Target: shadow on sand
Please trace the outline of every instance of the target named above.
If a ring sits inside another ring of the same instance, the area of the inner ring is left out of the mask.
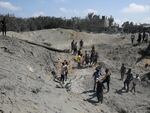
[[[118,95],[123,95],[123,93],[127,93],[127,91],[123,88],[122,88],[118,90],[116,89],[115,93],[120,94]]]
[[[82,94],[86,94],[91,93],[93,94],[89,94],[89,97],[91,98],[85,99],[83,100],[86,101],[92,104],[93,105],[97,105],[98,101],[92,99],[96,97],[96,92],[92,91],[94,90],[89,90],[87,91],[82,92]]]
[[[95,91],[91,90],[87,90],[89,91],[85,91],[80,94],[82,94],[93,93]]]

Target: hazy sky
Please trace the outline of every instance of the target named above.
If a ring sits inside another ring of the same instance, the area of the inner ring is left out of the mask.
[[[0,0],[0,13],[3,14],[9,13],[14,14],[15,14],[15,16],[23,17],[27,17],[43,15],[49,16],[64,17],[71,18],[69,17],[76,16],[85,17],[88,13],[93,12],[94,12],[99,15],[104,15],[108,16],[112,15],[115,19],[116,22],[120,23],[127,20],[132,21],[139,23],[150,23],[150,0]]]

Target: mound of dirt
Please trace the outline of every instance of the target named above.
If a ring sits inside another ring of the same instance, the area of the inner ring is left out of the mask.
[[[106,34],[97,34],[81,32],[76,32],[71,30],[59,29],[52,29],[50,30],[45,30],[29,32],[18,33],[12,32],[8,32],[8,37],[0,36],[0,98],[1,96],[0,105],[0,112],[4,110],[4,113],[150,113],[149,105],[150,107],[150,91],[148,86],[149,78],[150,67],[148,65],[145,69],[145,64],[150,58],[144,58],[138,62],[137,61],[142,55],[138,52],[147,48],[148,44],[142,44],[139,46],[132,46],[130,43],[130,35],[126,35],[123,39],[119,34],[114,34],[110,35]],[[108,94],[104,89],[104,104],[97,103],[97,99],[93,90],[93,75],[96,66],[91,66],[80,69],[76,68],[76,64],[73,60],[74,56],[69,53],[70,44],[73,39],[78,42],[83,38],[84,44],[84,50],[90,51],[92,45],[95,45],[96,50],[99,54],[98,64],[104,68],[108,68],[112,71],[110,85],[110,90]],[[135,96],[132,92],[127,93],[123,92],[122,93],[123,81],[118,80],[120,79],[120,74],[119,70],[122,63],[124,63],[127,68],[132,68],[133,75],[139,74],[142,79],[142,82],[136,86],[136,91]],[[61,62],[66,59],[69,60],[70,65],[69,70],[68,81],[66,81],[64,86],[57,81],[59,80],[53,81],[55,76],[60,77],[60,72]],[[67,50],[67,51],[61,51],[59,50]]]

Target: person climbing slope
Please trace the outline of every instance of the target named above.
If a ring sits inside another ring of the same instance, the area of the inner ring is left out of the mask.
[[[60,81],[64,84],[65,77],[66,71],[66,67],[64,62],[63,61],[61,68],[61,76]]]
[[[90,57],[87,51],[85,51],[85,65],[88,65],[90,61]]]
[[[99,55],[98,57],[98,53],[97,51],[94,55],[93,62],[96,66],[98,59]]]
[[[131,73],[131,69],[129,69],[127,73],[127,76],[125,82],[124,80],[124,85],[123,89],[126,89],[126,93],[127,92],[129,91],[129,87],[130,83],[131,82],[133,78],[133,74]],[[127,89],[126,88],[127,86]]]
[[[81,39],[79,43],[80,43],[80,48],[83,48],[84,43],[82,39]]]
[[[82,57],[81,59],[82,55],[81,53],[81,55],[77,55],[77,67],[80,68],[81,68],[81,61]]]
[[[126,67],[124,65],[124,63],[123,63],[120,70],[121,76],[121,80],[123,81],[126,70]]]
[[[102,81],[103,85],[105,83],[107,83],[107,92],[109,92],[109,90],[110,86],[109,88],[110,81],[110,77],[111,73],[109,69],[107,68],[105,71],[106,74],[105,75],[103,79],[103,83]]]
[[[67,81],[68,77],[68,64],[67,60],[64,60],[64,65],[65,73],[64,80]]]
[[[71,53],[74,54],[74,48],[75,44],[74,43],[74,39],[71,43]]]
[[[93,64],[95,52],[95,46],[92,46],[90,59],[90,64]]]
[[[132,83],[132,87],[130,91],[132,92],[133,90],[135,95],[136,90],[136,86],[141,80],[139,76],[140,75],[135,75],[137,76],[133,76],[133,80],[131,81]]]

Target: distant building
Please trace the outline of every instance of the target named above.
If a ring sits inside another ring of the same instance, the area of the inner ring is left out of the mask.
[[[150,28],[150,24],[142,24],[140,25],[144,28]]]
[[[106,16],[102,16],[101,23],[102,26],[100,26],[106,28],[109,27],[109,21],[107,17]]]

